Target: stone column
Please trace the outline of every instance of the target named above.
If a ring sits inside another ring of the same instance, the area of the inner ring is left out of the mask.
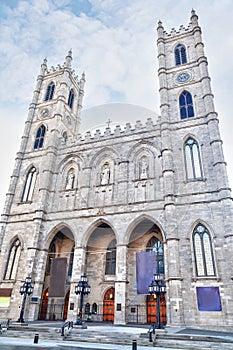
[[[117,245],[116,269],[115,295],[115,309],[114,324],[126,324],[126,295],[127,273],[127,245]]]
[[[73,269],[72,273],[72,277],[70,285],[70,295],[69,302],[68,313],[67,317],[69,321],[71,321],[75,322],[77,319],[78,314],[79,310],[79,303],[80,297],[75,294],[75,285],[77,285],[81,277],[81,276],[84,272],[85,264],[86,252],[85,248],[81,247],[76,247],[74,253]]]

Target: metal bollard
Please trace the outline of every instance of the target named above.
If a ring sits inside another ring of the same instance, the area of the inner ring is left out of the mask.
[[[132,350],[137,350],[137,341],[136,340],[132,340]]]
[[[149,342],[153,342],[152,336],[152,332],[149,331]]]
[[[36,343],[37,344],[39,340],[39,334],[35,334],[34,339],[34,343]]]

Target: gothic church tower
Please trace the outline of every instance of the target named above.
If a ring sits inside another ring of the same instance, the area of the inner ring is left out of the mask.
[[[209,76],[207,59],[204,53],[204,45],[202,41],[201,31],[196,13],[192,9],[190,23],[186,29],[182,24],[177,32],[174,28],[168,35],[164,29],[160,20],[157,27],[158,37],[158,57],[159,67],[158,72],[160,89],[161,113],[161,136],[164,182],[164,190],[168,260],[169,260],[167,275],[171,304],[171,310],[173,323],[184,324],[195,322],[194,319],[200,315],[203,323],[207,322],[209,312],[198,313],[194,293],[205,293],[209,288],[214,291],[219,286],[229,312],[230,308],[228,304],[231,293],[230,289],[232,270],[227,267],[233,265],[233,261],[230,252],[232,248],[232,200],[226,170],[218,124],[218,118],[214,105]],[[189,275],[185,273],[191,262],[188,258],[187,242],[191,240],[192,249],[192,273]],[[189,305],[184,313],[184,297],[185,293],[189,300]],[[215,243],[215,248],[219,253],[215,255],[211,241]],[[216,321],[221,318],[221,314],[216,312]],[[190,236],[187,228],[193,231]],[[200,311],[202,306],[198,305]]]

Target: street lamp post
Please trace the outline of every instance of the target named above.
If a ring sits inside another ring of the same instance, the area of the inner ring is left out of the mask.
[[[156,295],[156,303],[157,319],[157,323],[155,328],[159,329],[163,328],[163,325],[161,324],[160,309],[160,296],[162,293],[166,293],[166,286],[165,284],[162,276],[158,274],[154,274],[153,279],[151,283],[148,288],[149,294],[152,295]]]
[[[33,287],[31,283],[32,281],[31,277],[29,276],[25,278],[25,282],[24,283],[20,288],[20,294],[24,296],[23,297],[22,305],[19,318],[17,322],[25,323],[24,322],[24,313],[26,301],[27,296],[31,295],[33,291]]]
[[[83,275],[82,275],[80,280],[76,286],[75,287],[75,293],[76,295],[80,295],[80,304],[78,318],[76,322],[76,325],[81,325],[83,324],[82,320],[82,316],[83,300],[84,295],[88,295],[90,292],[91,288],[88,283],[86,274],[85,274]]]

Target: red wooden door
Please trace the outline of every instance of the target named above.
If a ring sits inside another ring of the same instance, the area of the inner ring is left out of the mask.
[[[103,308],[103,321],[115,322],[114,321],[114,288],[112,287],[106,291],[104,295]]]
[[[40,307],[40,311],[38,317],[39,320],[44,320],[46,319],[48,303],[48,289],[46,289],[43,294],[43,295]]]
[[[68,310],[69,298],[70,292],[69,290],[66,294],[64,307],[63,318],[64,322],[67,318]]]
[[[147,323],[157,323],[157,315],[156,300],[153,295],[147,295]],[[166,312],[166,305],[165,294],[161,294],[160,297],[160,320],[161,324],[165,325],[167,323]]]

